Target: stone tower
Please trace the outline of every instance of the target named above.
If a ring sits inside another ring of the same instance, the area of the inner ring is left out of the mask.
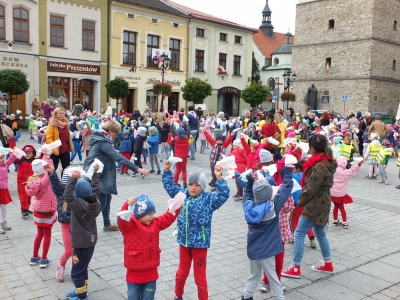
[[[346,115],[350,110],[357,111],[374,111],[385,112],[396,115],[400,97],[400,58],[400,0],[299,0],[296,13],[296,43],[293,47],[292,58],[293,72],[297,73],[296,88],[297,100],[293,105],[296,110],[303,112],[308,109],[303,101],[309,87],[313,84],[318,88],[318,109],[332,109],[343,114],[344,108],[342,96],[349,96],[346,105]],[[331,96],[331,103],[322,103],[323,94]]]

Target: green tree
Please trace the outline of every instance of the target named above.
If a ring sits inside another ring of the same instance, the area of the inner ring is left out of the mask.
[[[252,74],[252,80],[257,81],[255,82],[259,82],[260,80],[260,75],[255,72],[258,71],[259,71],[259,64],[255,58],[254,52],[252,52],[252,71],[251,76]],[[255,76],[254,78],[254,74],[258,74]]]
[[[30,88],[30,84],[21,70],[13,70],[7,69],[0,72],[0,89],[3,93],[7,93],[9,95],[9,99],[6,99],[10,102],[8,107],[10,111],[12,101],[14,96],[20,95],[26,92]],[[18,111],[18,101],[16,104],[16,108]]]
[[[252,108],[253,113],[253,117],[254,119],[255,108],[256,106],[261,104],[262,102],[267,100],[270,94],[269,89],[261,84],[255,81],[253,81],[252,83],[245,88],[242,92],[241,96],[245,102],[249,104]]]
[[[183,93],[183,98],[187,101],[193,101],[193,104],[198,104],[203,102],[203,100],[212,94],[212,86],[205,79],[204,81],[199,78],[195,77],[188,78],[190,79],[185,80],[185,85],[181,89]]]
[[[105,86],[110,97],[112,98],[116,98],[117,100],[117,111],[118,109],[119,100],[124,98],[128,96],[130,94],[129,87],[129,83],[125,80],[121,78],[114,78],[106,83]]]

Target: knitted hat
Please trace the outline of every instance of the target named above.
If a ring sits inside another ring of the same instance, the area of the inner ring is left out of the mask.
[[[138,196],[134,205],[133,212],[136,219],[139,219],[151,213],[155,212],[155,206],[153,202],[148,198],[148,196],[143,194],[143,195]]]
[[[195,183],[199,184],[202,188],[204,190],[206,186],[207,182],[207,180],[205,174],[200,172],[192,172],[189,176],[188,180],[188,184]]]
[[[86,179],[80,178],[77,182],[73,193],[75,198],[85,199],[91,196],[92,196],[92,189],[91,185]]]
[[[271,200],[273,192],[271,185],[265,180],[257,180],[253,185],[253,191],[254,197],[256,202],[261,203]]]
[[[43,163],[44,161],[40,159],[37,159],[32,162],[32,169],[35,175],[40,175],[45,173],[43,166]]]
[[[63,171],[63,175],[61,181],[62,184],[65,185],[66,185],[66,184],[68,180],[69,176],[66,171],[67,170],[71,167],[69,166],[67,166]]]
[[[215,137],[215,141],[219,140],[223,140],[223,133],[221,132],[215,132],[214,137]]]
[[[297,142],[296,138],[292,137],[294,138],[290,138],[289,141],[290,144],[293,145],[297,144]]]
[[[177,133],[178,135],[185,134],[185,130],[181,127],[179,127],[177,131]]]
[[[150,127],[149,132],[152,133],[156,133],[157,132],[157,128],[155,126],[151,126],[153,127]]]
[[[267,150],[263,149],[261,149],[259,153],[260,161],[260,163],[267,163],[273,161],[273,157],[271,153]]]
[[[233,141],[233,146],[240,147],[238,148],[243,148],[241,141],[236,139],[236,140]]]
[[[146,134],[146,128],[144,127],[139,127],[138,130],[138,134],[142,136],[145,136]]]
[[[390,141],[388,140],[383,140],[382,142],[382,146],[390,146]]]

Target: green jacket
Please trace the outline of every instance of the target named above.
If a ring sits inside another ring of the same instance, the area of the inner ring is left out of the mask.
[[[305,185],[297,205],[300,207],[304,206],[303,216],[318,226],[325,226],[328,222],[331,203],[330,188],[334,185],[333,177],[337,167],[336,161],[331,161],[325,160],[313,166],[307,173],[305,179]]]

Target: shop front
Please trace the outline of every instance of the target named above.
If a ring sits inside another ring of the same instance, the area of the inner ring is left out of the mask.
[[[47,101],[54,105],[54,101],[58,101],[61,106],[67,110],[72,108],[76,100],[79,100],[81,104],[89,106],[89,110],[100,110],[100,92],[101,86],[100,65],[91,65],[57,61],[47,61],[47,76],[48,90]]]
[[[240,104],[241,90],[238,89],[234,87],[226,86],[227,87],[223,87],[218,90],[217,111],[221,111],[222,110],[230,116],[238,116],[240,111]]]

